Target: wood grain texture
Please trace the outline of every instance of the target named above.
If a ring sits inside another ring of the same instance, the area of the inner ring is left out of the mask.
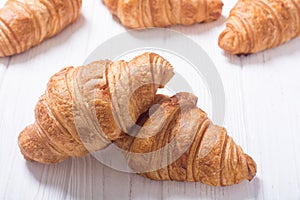
[[[300,83],[299,79],[300,69],[300,39],[293,40],[277,48],[253,55],[238,57],[225,54],[217,45],[218,34],[225,28],[225,17],[221,17],[218,21],[207,24],[200,24],[187,27],[178,26],[171,28],[185,34],[203,47],[216,65],[224,85],[226,97],[226,116],[224,125],[229,133],[244,150],[254,158],[258,166],[258,175],[251,183],[245,182],[241,184],[224,188],[207,186],[199,183],[162,182],[152,181],[136,175],[116,171],[103,165],[90,156],[82,158],[72,158],[60,164],[49,166],[26,162],[20,153],[17,144],[17,138],[20,131],[34,120],[33,111],[39,96],[44,90],[49,77],[64,66],[73,65],[81,65],[89,53],[101,43],[112,36],[125,31],[123,27],[113,19],[108,10],[98,1],[83,1],[82,15],[77,22],[55,37],[50,39],[22,54],[10,58],[0,59],[0,199],[8,200],[23,199],[49,199],[53,200],[68,199],[151,199],[226,199],[230,200],[251,199],[279,199],[300,200],[300,132]],[[229,11],[234,5],[236,1],[230,1],[224,0],[224,16],[228,16]],[[204,95],[199,98],[200,103],[207,104],[209,97]],[[5,0],[0,0],[2,6]]]

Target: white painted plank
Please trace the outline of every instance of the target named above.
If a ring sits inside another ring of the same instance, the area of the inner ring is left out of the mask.
[[[300,111],[299,101],[300,101],[299,91],[300,87],[299,78],[300,69],[297,59],[300,55],[300,39],[295,40],[275,49],[258,54],[264,61],[259,63],[250,56],[243,59],[243,69],[244,89],[245,115],[247,119],[247,127],[248,131],[247,136],[249,143],[252,147],[254,155],[260,164],[259,170],[265,197],[267,199],[281,199],[285,198],[292,199],[300,199],[299,182],[299,150],[298,145],[300,141],[299,128],[299,120],[298,116]]]

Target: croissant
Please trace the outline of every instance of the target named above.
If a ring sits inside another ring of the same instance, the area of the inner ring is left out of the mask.
[[[300,0],[239,0],[235,7],[231,11],[226,25],[226,29],[219,35],[219,46],[226,51],[232,54],[243,54],[254,53],[275,47],[300,35]]]
[[[68,25],[73,22],[78,18],[82,4],[82,0],[8,0],[2,9],[0,9],[0,57],[10,56],[16,54],[23,52],[34,46],[36,46],[44,40],[53,36],[60,32]]]
[[[115,141],[115,144],[123,150],[129,166],[141,175],[154,180],[198,181],[208,185],[219,186],[225,186],[239,183],[244,180],[250,180],[256,175],[256,165],[252,158],[243,152],[240,146],[237,146],[232,139],[227,134],[226,129],[212,124],[206,113],[196,107],[197,99],[194,95],[187,93],[179,93],[172,97],[157,94],[154,104],[159,105],[150,115],[144,115],[140,120],[140,124],[141,128],[137,129],[135,137],[127,135],[120,139]]]
[[[184,25],[189,25],[202,22],[209,22],[215,20],[220,17],[222,10],[223,4],[221,0],[176,0],[103,0],[104,3],[113,14],[118,17],[118,18],[125,27],[132,28],[142,28],[159,27],[163,27],[181,24]]]
[[[103,149],[111,142],[121,137],[135,123],[139,116],[147,110],[153,103],[157,89],[164,86],[173,75],[173,68],[165,59],[154,53],[146,53],[135,58],[128,62],[122,60],[117,62],[105,61],[98,61],[85,66],[75,68],[69,67],[63,69],[52,77],[48,83],[46,91],[40,98],[35,109],[35,123],[25,128],[20,134],[18,139],[21,152],[27,160],[31,160],[46,164],[53,164],[64,160],[69,156],[84,156],[89,152]]]

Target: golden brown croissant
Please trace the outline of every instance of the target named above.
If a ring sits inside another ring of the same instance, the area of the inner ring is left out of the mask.
[[[0,57],[9,56],[23,52],[36,45],[37,45],[44,40],[55,35],[61,31],[68,25],[73,22],[78,18],[82,4],[82,0],[8,0],[3,8],[0,9]]]
[[[45,94],[41,96],[35,110],[35,123],[25,128],[19,136],[19,146],[23,155],[27,159],[47,164],[61,162],[69,156],[84,156],[90,151],[96,151],[104,148],[111,142],[123,136],[122,130],[126,132],[135,123],[139,116],[147,110],[153,103],[157,89],[164,86],[173,75],[173,68],[165,59],[156,54],[150,53],[146,53],[135,58],[129,62],[121,61],[116,62],[104,61],[95,62],[83,67],[74,68],[70,67],[64,69],[52,76],[48,84]]]
[[[218,19],[221,14],[223,3],[219,0],[174,0],[103,0],[105,4],[112,13],[119,18],[119,19],[124,26],[130,28],[140,28],[159,27],[163,27],[180,24],[185,25],[189,25],[202,22],[207,22]]]
[[[139,120],[145,123],[140,124],[142,128],[138,129],[135,137],[127,136],[114,142],[125,151],[126,158],[131,168],[145,177],[156,180],[198,181],[207,184],[217,186],[223,186],[236,184],[244,180],[250,180],[256,175],[256,165],[252,158],[243,152],[240,146],[236,145],[224,128],[212,124],[206,113],[196,107],[197,98],[191,94],[187,93],[180,93],[170,98],[162,95],[157,95],[155,104],[161,105],[157,109],[149,115]]]
[[[300,0],[239,0],[235,7],[231,11],[226,26],[226,28],[219,37],[219,46],[226,51],[232,54],[240,54],[255,53],[267,49],[275,47],[290,40],[295,37],[299,36],[300,32]]]

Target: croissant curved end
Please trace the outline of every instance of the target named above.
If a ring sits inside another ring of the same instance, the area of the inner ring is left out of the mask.
[[[29,161],[33,161],[33,160],[29,154],[27,152],[25,148],[23,148],[23,144],[26,143],[26,138],[27,140],[25,132],[27,130],[30,128],[28,127],[27,126],[25,130],[24,128],[24,132],[23,130],[18,137],[18,144],[23,155],[25,159]]]
[[[207,12],[208,14],[209,12],[209,18],[206,20],[204,21],[208,22],[216,20],[221,16],[222,12],[223,5],[224,5],[222,1],[220,0],[211,0],[208,5]]]
[[[44,144],[43,143],[43,142],[39,137],[36,130],[33,125],[29,125],[21,132],[18,138],[18,144],[21,151],[21,152],[26,160],[39,162],[45,164],[52,164],[60,162],[66,159],[68,157],[65,155],[61,154],[58,152],[54,151],[48,146]]]
[[[248,180],[250,181],[256,176],[257,168],[257,166],[255,162],[250,156],[246,155],[247,162],[248,168],[248,177],[249,175]]]
[[[239,52],[239,40],[238,35],[232,30],[233,29],[227,28],[220,34],[218,42],[219,47],[223,49],[227,52],[233,54],[238,54]]]
[[[102,0],[102,1],[106,6],[109,10],[111,12],[115,15],[117,15],[117,12],[118,0]]]

